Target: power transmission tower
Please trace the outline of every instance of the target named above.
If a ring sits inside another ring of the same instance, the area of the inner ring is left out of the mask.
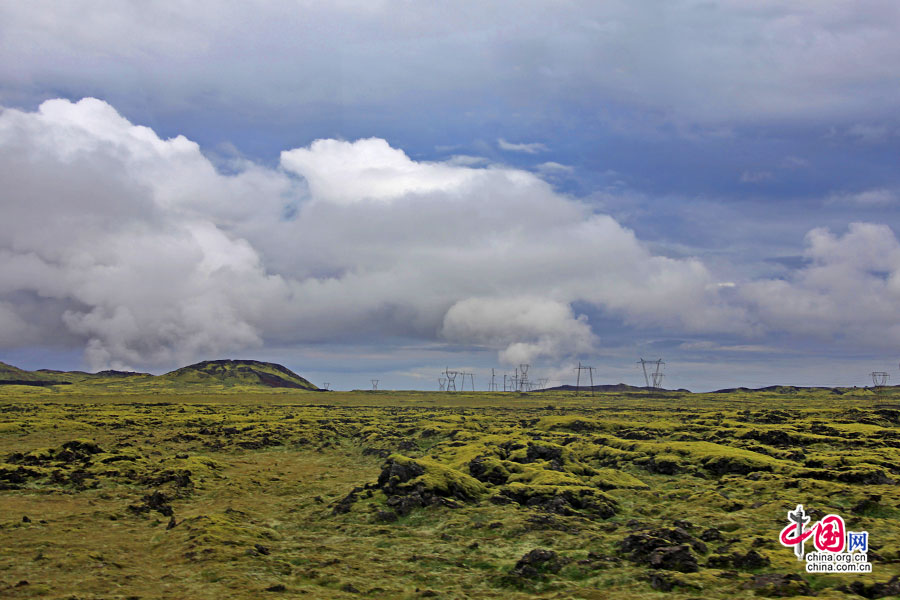
[[[491,379],[489,391],[493,392],[497,391],[495,380],[495,370],[496,369],[492,368],[491,377]]]
[[[659,389],[664,375],[661,371],[661,367],[665,364],[660,358],[656,361],[648,361],[641,358],[637,363],[641,365],[645,379],[646,387],[654,390]],[[647,369],[648,365],[655,365],[655,370],[648,373]]]
[[[510,374],[504,373],[504,381],[503,388],[504,392],[510,392],[518,390],[519,383],[518,368],[514,369],[514,374]]]
[[[528,391],[528,371],[531,365],[527,364],[520,364],[518,370],[520,374],[519,385],[519,391]]]
[[[590,384],[590,389],[592,397],[594,394],[593,371],[596,369],[591,366],[583,366],[580,361],[577,368],[576,367],[577,374],[575,395],[578,396],[580,389],[580,377],[582,371],[587,371],[589,376]]]
[[[373,387],[373,391],[377,391],[378,387],[379,380],[377,379],[373,379],[371,380]]]
[[[445,374],[447,379],[446,386],[446,392],[457,391],[455,382],[458,372],[456,371],[449,371],[449,366],[445,370]]]
[[[888,380],[890,376],[888,372],[873,372],[869,375],[871,375],[875,387],[882,387],[886,385]]]
[[[446,383],[447,379],[439,377],[438,379],[439,385],[439,391],[445,391],[446,387]]]
[[[466,379],[468,376],[471,386],[471,391],[475,391],[474,374],[470,372],[459,371],[457,374],[462,376],[461,386],[460,387],[460,391],[465,391],[465,386]]]
[[[541,389],[545,389],[547,384],[549,380],[549,378],[539,378],[538,381],[538,388]]]
[[[324,382],[323,387],[325,391],[330,391],[330,387],[329,389],[330,383],[328,382]]]

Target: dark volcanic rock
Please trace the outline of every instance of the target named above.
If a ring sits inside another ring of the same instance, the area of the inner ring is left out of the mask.
[[[461,481],[446,481],[432,487],[425,481],[410,482],[427,472],[425,468],[408,458],[402,462],[390,459],[385,465],[374,487],[380,488],[388,496],[386,504],[400,516],[405,516],[415,508],[433,505],[440,505],[450,508],[458,508],[462,506],[460,502],[470,502],[475,500],[478,492],[474,492]]]
[[[610,518],[616,514],[615,501],[596,494],[593,490],[586,488],[565,489],[545,492],[535,491],[529,488],[521,489],[517,488],[513,489],[506,488],[501,491],[501,495],[514,501],[524,506],[536,508],[564,516],[570,516],[578,514],[591,517]]]
[[[729,555],[714,555],[709,557],[706,566],[712,568],[726,569],[735,568],[745,570],[751,570],[758,569],[770,566],[770,559],[751,548],[746,554],[742,554],[735,552]]]
[[[468,465],[469,473],[475,478],[482,482],[497,485],[501,485],[506,484],[509,476],[489,459],[483,456],[479,456],[472,460]]]
[[[855,581],[847,586],[837,588],[839,591],[850,592],[869,599],[876,599],[888,597],[900,597],[900,576],[896,575],[886,582],[878,582],[867,585],[861,581]]]
[[[380,522],[387,523],[397,521],[398,517],[397,513],[392,510],[387,510],[383,511],[378,511],[375,516],[375,520]]]
[[[648,561],[651,568],[670,570],[688,573],[691,572],[697,572],[699,568],[696,558],[692,554],[688,545],[677,545],[658,548],[652,551]]]
[[[752,439],[771,446],[788,446],[794,444],[795,440],[788,433],[781,429],[759,430],[754,429],[742,435],[741,439]]]
[[[147,513],[154,510],[165,516],[172,517],[174,513],[173,508],[168,504],[169,498],[164,494],[158,491],[152,493],[144,496],[140,504],[129,505],[128,509],[137,514]]]
[[[525,462],[533,462],[537,460],[558,461],[562,461],[562,449],[535,444],[529,441]]]
[[[642,463],[642,466],[652,473],[667,475],[675,475],[681,473],[684,469],[682,464],[678,461],[663,457],[656,456],[649,459]]]
[[[750,549],[745,555],[735,554],[732,561],[734,566],[739,569],[745,569],[749,570],[762,568],[770,566],[770,559],[754,550]]]
[[[880,494],[870,494],[868,497],[859,502],[851,508],[851,511],[856,514],[861,514],[878,508],[882,497]]]
[[[411,480],[425,473],[424,468],[413,462],[402,464],[390,460],[385,466],[379,476],[377,484],[386,494],[391,495],[398,493],[398,486]]]
[[[332,514],[342,514],[350,512],[352,505],[357,501],[359,493],[363,491],[363,487],[355,487],[341,500],[336,504],[332,510]]]
[[[76,440],[65,442],[57,452],[55,456],[56,460],[64,462],[87,461],[92,455],[104,452],[98,445],[92,442],[87,442]]]
[[[559,557],[554,551],[539,548],[531,551],[523,556],[516,564],[511,573],[515,576],[532,579],[541,578],[548,574],[556,574],[567,562]]]
[[[407,494],[390,496],[385,503],[394,510],[399,516],[406,516],[414,509],[439,503],[439,499],[430,494],[419,491],[413,491]]]
[[[151,486],[159,486],[170,482],[179,488],[188,488],[193,489],[194,484],[191,478],[192,472],[187,469],[167,469],[148,475],[140,477],[136,480],[141,484]]]
[[[0,490],[7,489],[15,489],[26,483],[29,478],[37,478],[41,476],[40,472],[32,468],[26,467],[20,465],[15,468],[4,467],[0,467]]]
[[[706,544],[690,535],[686,530],[676,526],[676,528],[661,528],[643,532],[633,533],[624,538],[620,544],[622,551],[629,555],[631,559],[637,562],[647,562],[649,556],[655,549],[664,547],[682,545],[686,544],[692,547],[695,552],[702,554],[707,552]]]

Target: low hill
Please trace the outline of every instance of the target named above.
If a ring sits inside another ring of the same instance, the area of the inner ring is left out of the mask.
[[[159,378],[181,383],[215,383],[229,385],[261,385],[267,387],[318,390],[316,386],[282,365],[252,360],[213,360],[198,363],[181,368],[161,376]]]
[[[2,362],[0,362],[0,385],[20,385],[43,386],[55,385],[69,383],[65,380],[48,373],[36,372],[27,371]]]
[[[589,392],[592,390],[596,392],[644,392],[648,391],[669,392],[690,392],[686,389],[669,390],[662,388],[653,388],[632,386],[624,383],[619,384],[583,385],[577,388],[573,385],[568,384],[554,387],[534,390],[535,392],[554,391],[574,391],[577,389],[580,391]]]
[[[793,385],[775,385],[759,388],[749,388],[745,387],[731,388],[716,390],[710,393],[718,394],[745,393],[754,393],[767,392],[786,395],[815,392],[827,392],[838,395],[842,395],[855,390],[864,389],[875,389],[873,388],[841,387],[791,386]],[[892,386],[883,386],[886,388]]]
[[[77,384],[78,388],[98,392],[113,390],[120,392],[158,391],[163,388],[202,391],[208,386],[211,390],[240,386],[300,389],[318,391],[316,386],[282,365],[252,360],[213,360],[193,364],[159,376],[139,372],[108,370],[93,373],[44,369],[29,371],[0,362],[0,385],[52,386]]]

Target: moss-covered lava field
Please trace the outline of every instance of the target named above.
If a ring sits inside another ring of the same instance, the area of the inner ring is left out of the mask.
[[[761,597],[874,598],[900,595],[900,394],[892,390],[781,390],[711,394],[611,393],[577,397],[564,392],[525,394],[376,392],[322,393],[294,390],[206,394],[89,394],[77,389],[5,386],[0,394],[0,597],[77,599],[238,598],[757,598]],[[789,510],[802,503],[814,520],[830,513],[842,515],[851,531],[868,531],[872,574],[812,576],[778,538]]]

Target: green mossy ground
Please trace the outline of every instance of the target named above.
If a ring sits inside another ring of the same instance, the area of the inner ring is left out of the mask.
[[[900,396],[892,390],[777,390],[706,395],[625,393],[575,397],[570,394],[431,394],[407,392],[316,393],[286,390],[177,393],[88,383],[52,388],[5,385],[0,392],[0,597],[7,598],[420,598],[755,598],[789,594],[831,598],[862,598],[847,587],[887,581],[900,573]],[[801,502],[813,515],[841,514],[850,530],[870,532],[872,575],[807,575],[792,553],[776,541],[787,511]],[[683,545],[681,570],[652,567],[648,547]]]

